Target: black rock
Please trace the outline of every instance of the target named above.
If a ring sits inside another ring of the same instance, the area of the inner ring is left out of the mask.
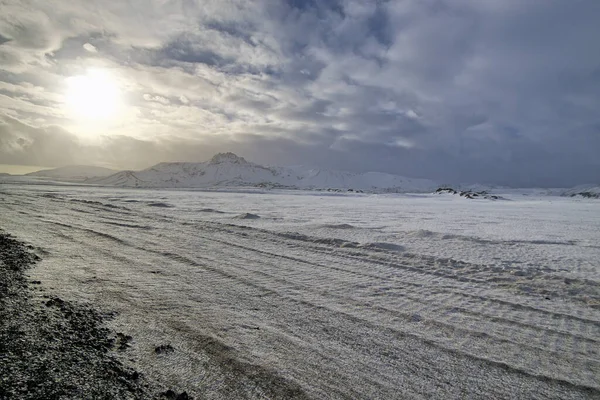
[[[155,350],[154,350],[156,354],[169,354],[174,352],[174,348],[171,345],[167,344],[166,345],[162,345],[155,347]]]

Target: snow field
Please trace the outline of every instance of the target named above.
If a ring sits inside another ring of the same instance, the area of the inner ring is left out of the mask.
[[[134,345],[127,356],[139,363],[141,372],[207,398],[545,398],[594,398],[600,394],[600,293],[598,275],[600,252],[600,205],[597,201],[552,197],[527,197],[513,192],[508,202],[468,201],[455,197],[427,195],[376,195],[328,196],[305,192],[235,193],[7,185],[0,187],[1,210],[0,227],[39,247],[44,261],[31,273],[46,286],[67,299],[92,302],[104,310],[117,312],[111,326],[134,337]],[[172,354],[156,355],[153,348],[167,342],[176,349]]]

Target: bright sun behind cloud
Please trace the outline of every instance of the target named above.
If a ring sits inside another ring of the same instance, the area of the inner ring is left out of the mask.
[[[122,108],[122,102],[120,90],[116,80],[109,72],[101,69],[93,69],[88,71],[85,75],[74,76],[67,79],[67,88],[66,99],[69,112],[76,119],[90,120],[96,122],[107,122],[115,118]]]

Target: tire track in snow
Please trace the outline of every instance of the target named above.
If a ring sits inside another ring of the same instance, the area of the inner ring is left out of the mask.
[[[242,270],[270,278],[269,282],[261,284],[253,282],[253,280],[241,278],[237,273],[226,273],[220,268],[209,267],[207,263],[202,263],[190,258],[174,253],[160,251],[156,253],[185,264],[206,269],[219,274],[229,279],[235,280],[258,289],[267,291],[270,283],[275,282],[284,283],[287,285],[294,285],[296,291],[310,292],[310,288],[306,286],[302,287],[292,283],[260,271],[252,271],[246,268],[237,267],[237,272]],[[454,333],[461,332],[464,334],[478,336],[477,339],[486,338],[491,338],[500,343],[521,345],[521,348],[530,348],[533,350],[545,350],[542,348],[529,346],[529,345],[501,338],[479,330],[471,329],[462,329],[456,326],[445,324],[439,321],[430,319],[425,321],[426,323],[440,327],[446,328],[451,327]],[[207,237],[201,237],[205,240],[212,240],[224,245],[223,248],[234,247],[242,248],[247,251],[255,252],[267,257],[276,258],[283,258],[295,262],[306,262],[303,260],[292,257],[284,256],[242,246],[227,242],[221,241]],[[462,354],[482,360],[491,360],[487,358],[458,349],[449,347],[434,340],[430,342],[422,335],[412,334],[413,338],[422,340],[428,344],[434,344],[444,351],[457,351]],[[95,231],[88,228],[78,228],[87,232],[117,241],[118,243],[125,244],[122,240],[110,235]],[[389,313],[393,313],[406,320],[410,317],[410,313],[403,313],[383,307],[377,307],[376,309]],[[280,291],[274,290],[269,292],[275,296],[286,297]],[[341,297],[341,300],[348,302],[353,302],[353,299],[346,297]],[[531,375],[531,371],[527,371],[520,368],[514,369]],[[356,307],[364,306],[364,304],[354,302]],[[473,348],[475,345],[472,340],[468,345]],[[490,355],[496,354],[499,352],[491,350]],[[329,268],[325,266],[317,264],[316,267]],[[140,250],[153,251],[142,247]],[[396,331],[407,334],[411,333],[404,331]],[[76,227],[68,225],[74,229]],[[239,253],[236,257],[240,258]],[[496,360],[491,361],[503,362]],[[57,223],[61,225],[67,224]],[[305,304],[313,304],[309,302]]]
[[[331,247],[324,250],[323,246],[309,248],[312,252],[327,255],[333,255],[338,258],[344,258],[350,260],[354,263],[358,262],[362,262],[366,264],[376,264],[388,268],[400,269],[422,275],[432,275],[450,279],[459,283],[464,281],[457,279],[455,275],[445,275],[438,273],[432,273],[421,267],[415,267],[398,263],[393,261],[384,261],[373,258],[368,255],[355,256],[351,254],[345,253],[346,249],[334,248]],[[600,328],[600,321],[595,319],[591,319],[571,314],[534,307],[525,304],[512,302],[504,299],[485,297],[463,292],[451,292],[453,293],[472,298],[479,301],[484,300],[498,302],[515,308],[529,310],[534,312],[547,314],[554,319],[561,318],[567,318],[594,325]],[[249,250],[253,250],[252,247],[240,245],[229,241],[223,241],[220,243],[235,246]],[[265,238],[261,242],[270,243],[276,241],[279,234],[270,232],[274,238]],[[341,268],[337,270],[343,271],[370,276],[370,275],[363,272],[352,271]],[[323,268],[334,268],[328,265],[317,264],[313,265]],[[422,284],[403,282],[416,287],[422,287]],[[290,256],[274,253],[270,253],[282,258],[287,258]],[[309,261],[301,259],[290,258],[299,262],[310,263]],[[489,282],[475,281],[481,284],[485,283],[489,289]],[[204,236],[204,240],[216,240],[213,238]],[[242,236],[239,240],[244,240],[247,236]],[[224,231],[228,233],[235,233],[228,230]],[[439,290],[446,290],[446,288],[439,288]],[[420,260],[412,260],[417,263]]]
[[[208,237],[201,237],[205,240],[211,240],[222,244],[227,247],[237,247],[248,251],[257,252],[268,257],[283,258],[296,262],[305,263],[318,268],[329,269],[335,269],[344,272],[349,272],[342,268],[336,268],[329,265],[326,266],[321,264],[310,263],[302,259],[267,252],[223,241]],[[197,267],[201,266],[206,267],[206,265],[199,264],[191,259],[168,252],[165,253],[157,252],[157,254],[166,256],[180,262],[184,262]],[[119,242],[125,243],[121,239],[87,228],[77,228],[71,225],[65,224],[58,222],[53,222],[58,225],[70,227],[74,229],[81,229],[87,232]],[[582,341],[585,341],[592,345],[598,342],[590,338],[579,337],[575,335],[570,336]],[[505,320],[501,322],[507,322],[511,324],[523,326],[530,328],[532,325],[519,324],[509,320]],[[473,333],[477,333],[485,336],[490,334],[473,329]],[[386,279],[375,275],[359,274],[373,278]],[[488,301],[492,299],[485,297],[479,297],[480,299]],[[442,324],[439,321],[430,320],[430,323]],[[482,313],[475,313],[471,311],[470,314],[475,314],[482,317]],[[555,331],[554,333],[565,335],[569,335],[563,332],[559,332]],[[155,252],[147,248],[140,248],[140,250],[150,251]],[[454,325],[441,324],[451,326],[460,331],[460,329]],[[305,286],[301,289],[307,290],[311,289]],[[409,297],[405,292],[402,297]],[[228,275],[229,278],[233,278],[233,275]],[[277,279],[274,275],[270,277]],[[385,311],[385,307],[381,309]],[[300,290],[300,287],[295,288]],[[394,310],[388,310],[391,312]],[[291,283],[286,281],[286,283]],[[421,287],[421,285],[416,286]]]

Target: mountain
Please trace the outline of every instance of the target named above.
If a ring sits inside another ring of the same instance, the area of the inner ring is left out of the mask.
[[[91,166],[74,165],[72,166],[68,166],[38,171],[26,174],[28,176],[51,178],[62,180],[73,180],[80,181],[95,177],[106,177],[116,173],[117,171],[103,167]]]
[[[600,185],[580,185],[563,192],[563,196],[573,197],[596,198],[596,199],[600,198]]]
[[[358,173],[301,167],[278,167],[264,166],[250,162],[232,153],[218,153],[210,161],[199,163],[183,162],[161,163],[142,171],[123,171],[105,178],[94,179],[89,182],[100,185],[132,187],[168,187],[195,188],[243,186],[298,189],[374,191],[381,192],[425,192],[434,190],[437,186],[435,182],[423,179],[414,179],[378,172]]]

